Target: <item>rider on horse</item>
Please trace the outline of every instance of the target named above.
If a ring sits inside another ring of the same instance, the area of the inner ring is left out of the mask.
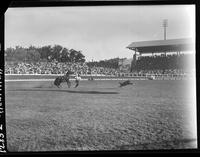
[[[70,76],[70,74],[73,74],[73,72],[69,70],[68,70],[66,74],[64,76],[60,76],[55,79],[54,84],[58,87],[60,87],[60,84],[63,82],[67,82],[68,88],[70,88],[71,84],[70,80],[69,82]]]

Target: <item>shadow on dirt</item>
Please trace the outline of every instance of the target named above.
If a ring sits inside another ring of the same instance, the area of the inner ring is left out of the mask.
[[[77,94],[75,93],[80,94],[118,94],[118,92],[111,92],[105,91],[107,92],[101,91],[88,91],[74,90],[65,90],[59,89],[61,90],[57,89],[15,89],[13,90],[8,90],[11,91],[45,91],[60,92],[74,93]]]

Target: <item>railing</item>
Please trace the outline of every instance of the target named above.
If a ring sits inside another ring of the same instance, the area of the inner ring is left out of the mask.
[[[97,80],[114,80],[119,79],[124,80],[128,79],[133,80],[179,80],[183,79],[194,78],[194,75],[182,74],[141,74],[137,74],[133,75],[132,73],[127,73],[125,74],[120,76],[118,75],[93,75],[89,74],[85,75],[81,75],[81,78],[87,80],[92,77]],[[62,74],[5,74],[5,79],[41,79],[54,79],[58,76],[64,75]],[[74,79],[74,75],[71,75],[70,79]]]

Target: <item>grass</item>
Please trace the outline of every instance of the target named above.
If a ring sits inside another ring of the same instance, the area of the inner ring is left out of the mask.
[[[81,81],[79,88],[72,88],[68,89],[64,83],[61,89],[52,86],[50,82],[6,82],[6,114],[7,144],[8,150],[12,152],[25,151],[57,151],[80,150],[137,150],[160,149],[179,149],[196,148],[196,137],[192,129],[196,122],[188,120],[193,113],[190,108],[195,105],[193,96],[188,94],[189,84],[185,81],[145,81],[134,81],[134,86],[127,86],[123,88],[119,88],[118,81]]]

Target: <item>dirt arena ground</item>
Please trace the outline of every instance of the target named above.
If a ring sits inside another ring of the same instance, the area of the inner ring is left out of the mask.
[[[47,81],[20,81],[6,82],[5,96],[6,108],[7,147],[10,152],[17,151],[58,151],[81,150],[136,150],[179,149],[196,148],[195,121],[195,96],[189,93],[191,86],[187,81],[173,80],[143,80],[131,81],[135,84],[121,88],[120,89],[118,81],[114,80],[94,81],[81,81],[79,88],[67,88],[67,84],[63,84],[63,87],[59,89],[53,86],[51,82]]]

